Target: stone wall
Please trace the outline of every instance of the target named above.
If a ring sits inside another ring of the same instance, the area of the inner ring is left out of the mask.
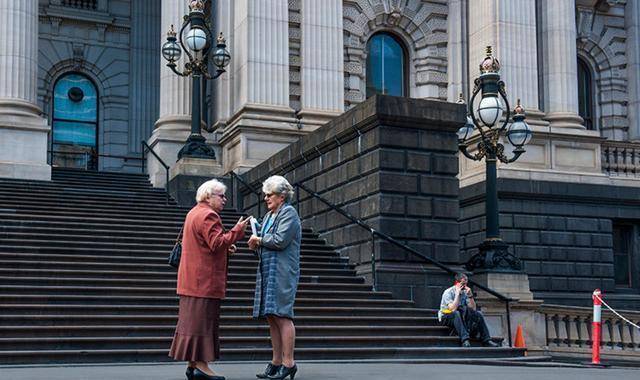
[[[589,294],[597,287],[607,293],[616,292],[614,278],[612,224],[621,221],[639,224],[640,212],[637,189],[630,187],[505,179],[498,179],[501,233],[504,241],[510,245],[510,251],[523,260],[524,268],[529,277],[531,290],[549,301],[549,292],[572,292],[577,295],[583,293],[582,302],[590,302]],[[461,218],[460,222],[461,248],[465,260],[478,251],[477,247],[484,238],[484,182],[461,189]]]
[[[450,103],[384,96],[375,96],[307,136],[302,138],[242,176],[255,188],[259,189],[262,180],[273,174],[283,174],[291,183],[300,182],[379,231],[402,241],[428,256],[445,263],[454,265],[459,263],[458,222],[457,138],[455,132],[465,119],[464,106]],[[375,242],[377,284],[379,290],[392,290],[396,296],[415,300],[421,305],[437,306],[444,282],[449,283],[449,276],[426,265],[423,261],[377,238]],[[359,273],[371,280],[371,233],[342,216],[300,189],[298,208],[305,226],[311,227],[355,264]],[[256,214],[256,195],[244,193],[244,210]]]

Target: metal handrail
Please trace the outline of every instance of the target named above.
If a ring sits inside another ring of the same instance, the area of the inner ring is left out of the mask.
[[[372,273],[372,289],[376,291],[376,282],[375,237],[377,236],[398,247],[452,275],[458,272],[441,263],[383,233],[378,231],[360,219],[355,217],[340,207],[332,203],[304,185],[297,181],[293,186],[297,189],[301,189],[328,206],[328,207],[342,215],[357,225],[369,231],[372,236],[372,253],[371,257]],[[510,302],[517,300],[511,298],[474,281],[469,278],[469,283],[497,298],[505,303],[507,322],[508,342],[510,347],[512,346],[511,329]],[[246,187],[252,192],[256,194],[260,197],[260,193],[255,190],[245,181],[234,172],[229,173],[236,178]],[[299,196],[299,191],[296,191],[296,206],[299,210],[300,199]]]
[[[242,184],[253,193],[257,196],[257,202],[256,202],[258,210],[258,216],[262,215],[261,214],[261,200],[262,196],[260,191],[256,190],[236,173],[232,171],[231,170],[228,174],[236,181],[238,181]]]
[[[372,254],[371,258],[372,266],[372,279],[374,291],[376,286],[375,281],[375,237],[376,235],[390,243],[402,249],[452,275],[455,275],[457,272],[445,265],[437,261],[387,235],[378,231],[360,219],[355,217],[348,212],[325,199],[317,193],[300,183],[296,183],[294,186],[303,190],[323,203],[333,210],[339,213],[359,226],[371,232],[372,236]],[[471,284],[504,302],[507,314],[507,325],[509,346],[512,346],[510,318],[510,302],[515,300],[470,279],[467,281]]]
[[[141,140],[141,172],[145,174],[145,150],[148,150],[158,161],[165,169],[166,180],[165,183],[166,202],[167,206],[170,202],[170,199],[168,186],[169,182],[169,167],[156,153],[148,144],[145,140]]]

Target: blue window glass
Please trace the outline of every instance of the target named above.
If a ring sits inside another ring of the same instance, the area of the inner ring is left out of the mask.
[[[373,36],[367,43],[366,86],[366,96],[369,97],[378,94],[384,94],[398,96],[406,96],[405,81],[405,63],[406,61],[404,49],[398,40],[390,34],[382,33]]]
[[[52,146],[52,165],[57,166],[72,167],[88,169],[95,169],[97,165],[97,119],[98,100],[96,88],[88,78],[80,74],[70,73],[62,77],[56,82],[53,93]]]

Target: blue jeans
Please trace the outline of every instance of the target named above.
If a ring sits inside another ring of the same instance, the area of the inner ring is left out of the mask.
[[[470,337],[475,338],[477,337],[482,343],[489,341],[491,337],[487,325],[481,312],[467,308],[465,309],[458,309],[452,313],[443,315],[441,324],[454,329],[462,341],[469,340]]]

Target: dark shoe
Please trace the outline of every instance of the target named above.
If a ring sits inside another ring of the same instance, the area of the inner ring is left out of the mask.
[[[461,343],[461,347],[465,347],[466,348],[471,347],[471,345],[469,341],[470,340],[465,340]]]
[[[224,376],[220,376],[216,375],[212,376],[205,373],[196,367],[193,372],[193,380],[226,380]]]
[[[186,374],[186,376],[187,380],[193,380],[193,376],[194,368],[192,367],[188,367],[185,374]]]
[[[483,342],[483,346],[488,347],[500,347],[500,345],[496,343],[491,340],[490,340]]]
[[[268,379],[275,380],[283,380],[287,377],[290,377],[290,380],[294,380],[295,375],[297,371],[297,366],[295,363],[293,367],[287,367],[283,365],[278,368],[278,370],[275,375],[269,376]]]
[[[261,379],[265,379],[276,374],[281,365],[274,365],[272,362],[268,363],[263,373],[260,373],[256,374],[256,377]]]

